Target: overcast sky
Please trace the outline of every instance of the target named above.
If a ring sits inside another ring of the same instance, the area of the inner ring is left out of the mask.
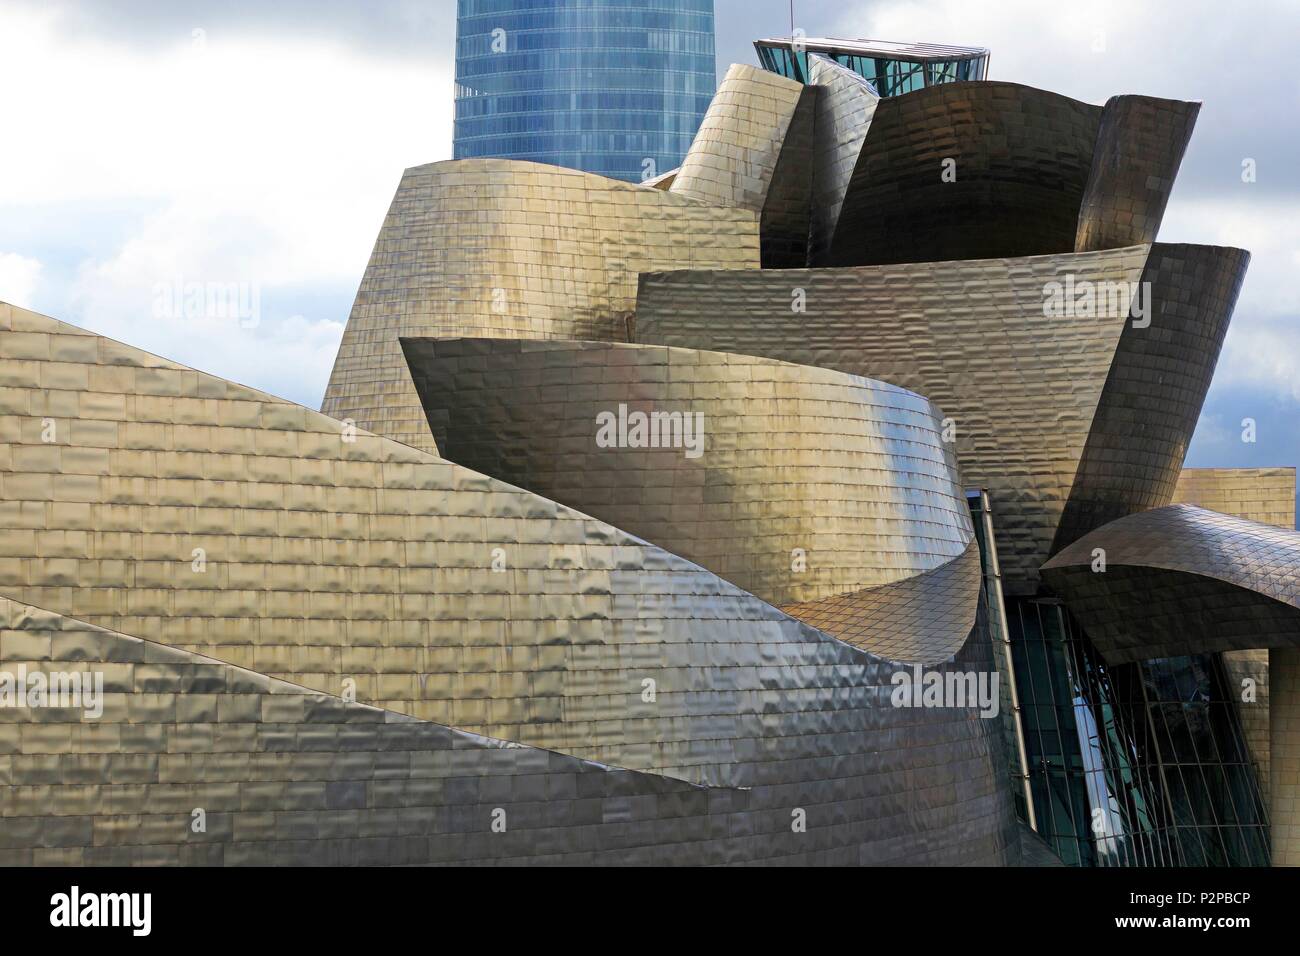
[[[455,0],[275,0],[93,0],[0,0],[0,82],[5,104],[0,156],[0,297],[209,371],[317,407],[366,260],[403,168],[450,157]],[[1041,0],[797,1],[794,20],[807,34],[973,44],[992,48],[990,78],[1026,83],[1099,104],[1117,93],[1143,93],[1205,103],[1159,239],[1243,246],[1254,255],[1223,358],[1189,457],[1189,465],[1295,465],[1300,459],[1300,187],[1300,72],[1295,68],[1300,6],[1292,0],[1045,3]],[[159,285],[195,281],[241,282],[260,296],[258,325],[157,317]],[[755,62],[751,39],[790,33],[789,0],[717,0],[718,72],[732,62]],[[1240,441],[1244,417],[1258,420],[1257,442]],[[1254,160],[1256,182],[1242,182],[1244,160]]]

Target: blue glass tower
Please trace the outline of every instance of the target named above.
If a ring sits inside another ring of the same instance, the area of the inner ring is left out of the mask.
[[[679,166],[708,107],[716,86],[713,0],[458,0],[454,155],[456,159],[491,156],[536,161],[580,169],[630,181],[640,181]]]

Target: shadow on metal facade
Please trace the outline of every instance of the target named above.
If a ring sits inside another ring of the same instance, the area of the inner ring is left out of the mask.
[[[1213,651],[1300,646],[1300,531],[1281,529],[1187,505],[1172,505],[1126,516],[1091,532],[1060,552],[1042,567],[1047,584],[1066,599],[1101,654],[1111,663]]]
[[[1168,504],[1249,258],[1240,250],[1152,244],[1198,108],[1175,101],[1117,96],[1103,108],[1009,83],[955,82],[881,100],[855,72],[814,54],[807,86],[733,67],[682,167],[639,186],[561,168],[494,159],[438,163],[406,170],[371,255],[319,414],[19,309],[0,305],[0,665],[102,671],[109,689],[101,722],[62,707],[0,720],[0,771],[7,783],[0,859],[23,863],[483,863],[1014,863],[1046,855],[1015,823],[1002,721],[982,718],[983,704],[898,707],[895,678],[918,661],[957,681],[994,671],[992,629],[1004,641],[1003,584],[1018,613],[1041,597],[1039,571],[1062,593],[1103,655],[1121,659],[1294,643],[1300,535]],[[701,414],[703,449],[598,445],[600,412]],[[1005,582],[983,567],[966,502],[986,487]],[[1114,307],[1054,313],[1049,297],[1083,283],[1115,298]],[[1085,559],[1099,540],[1110,554],[1107,575],[1092,575]],[[1295,753],[1291,717],[1271,725],[1275,746]],[[1274,781],[1274,806],[1298,804],[1290,781]],[[197,808],[214,813],[203,838],[186,829]]]
[[[1009,863],[1020,856],[995,721],[980,719],[975,707],[897,708],[889,701],[899,666],[812,629],[688,561],[553,502],[327,417],[8,305],[0,313],[0,361],[5,361],[2,564],[8,623],[0,647],[4,668],[103,670],[107,721],[64,709],[26,711],[0,724],[0,756],[8,783],[4,853],[15,862],[580,862]],[[989,670],[988,637],[978,630],[942,671]],[[52,806],[45,789],[75,765],[95,773]],[[187,835],[191,812],[204,807],[218,818],[206,835]],[[494,809],[505,811],[508,835],[495,844]]]
[[[926,400],[903,389],[840,372],[733,354],[620,343],[405,339],[403,346],[438,445],[448,459],[583,511],[714,571],[727,580],[855,645],[905,659],[944,660],[956,652],[972,628],[979,580],[970,516],[951,447],[942,440],[942,414]],[[906,590],[883,588],[958,562],[943,587],[932,576]]]

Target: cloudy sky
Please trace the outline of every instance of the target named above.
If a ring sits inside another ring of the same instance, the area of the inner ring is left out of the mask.
[[[0,297],[273,393],[317,407],[367,257],[403,167],[450,157],[455,0],[276,0],[0,0],[0,89],[5,90],[4,135],[0,145]],[[1160,239],[1244,246],[1254,255],[1219,370],[1189,456],[1189,465],[1300,464],[1300,169],[1300,72],[1294,68],[1300,4],[1285,0],[1229,4],[1191,0],[1095,0],[1066,4],[1030,0],[796,1],[794,22],[809,34],[988,45],[993,51],[990,77],[1034,85],[1097,104],[1122,91],[1204,101]],[[790,32],[789,0],[716,0],[719,73],[731,62],[755,62],[750,39]],[[195,279],[239,284],[257,299],[261,320],[256,324],[159,315],[161,291]],[[1257,420],[1257,442],[1242,442],[1242,418]],[[1253,160],[1255,182],[1242,182],[1246,160]]]

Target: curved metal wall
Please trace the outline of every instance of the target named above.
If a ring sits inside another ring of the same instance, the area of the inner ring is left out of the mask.
[[[625,340],[634,310],[638,272],[690,266],[757,269],[760,263],[758,214],[750,210],[709,206],[662,190],[648,189],[572,170],[505,160],[475,160],[415,166],[404,173],[366,269],[347,324],[322,405],[322,412],[430,452],[436,453],[397,342],[400,335],[475,336]]]
[[[1053,554],[1088,531],[1126,515],[1170,504],[1204,402],[1250,258],[1244,250],[1210,246],[1158,244],[1152,245],[1139,294],[1148,299],[1149,315],[1125,323],[1053,545]]]
[[[865,124],[843,174],[836,178],[837,193],[828,208],[838,211],[832,232],[814,245],[811,264],[839,266],[1004,257],[1109,249],[1153,242],[1199,110],[1200,104],[1142,96],[1116,96],[1101,108],[1043,90],[1007,82],[957,82],[883,99]]]
[[[1086,190],[1102,109],[1032,87],[1003,82],[955,82],[880,100],[845,189],[842,208],[829,252],[812,264],[841,266],[1023,256],[1074,251],[1080,203]]]
[[[888,266],[748,272],[686,271],[642,276],[636,337],[642,342],[756,355],[877,378],[927,396],[950,417],[963,480],[988,489],[998,516],[997,541],[1008,593],[1034,593],[1039,565],[1047,558],[1118,346],[1128,311],[1063,318],[1044,313],[1045,291],[1054,283],[1134,286],[1143,274],[1148,246],[1095,253]]]
[[[814,54],[809,57],[812,85],[818,89],[815,117],[815,135],[812,158],[812,211],[808,262],[799,265],[818,264],[828,255],[842,212],[851,178],[881,99],[864,78],[827,57]]]
[[[1238,649],[1300,646],[1300,533],[1184,505],[1171,505],[1123,517],[1089,533],[1061,551],[1043,566],[1043,577],[1051,589],[1063,597],[1105,659],[1114,663]],[[1104,571],[1094,570],[1099,557],[1104,559]]]
[[[976,707],[896,708],[890,701],[897,665],[812,629],[688,561],[558,504],[330,418],[25,311],[0,306],[0,358],[27,369],[6,389],[0,548],[0,597],[44,611],[14,610],[0,644],[5,662],[102,661],[116,695],[105,736],[85,733],[76,710],[45,721],[0,722],[15,799],[3,801],[9,859],[34,861],[39,850],[57,846],[67,860],[142,862],[156,860],[419,862],[445,859],[444,832],[458,861],[723,862],[1014,862],[1020,855],[995,720],[979,720]],[[216,782],[257,791],[204,840],[221,848],[196,850],[185,831],[194,799],[214,800]],[[33,803],[53,761],[92,773],[58,807]],[[941,672],[991,670],[988,636],[978,632]],[[492,844],[490,805],[522,824],[511,839]],[[319,827],[266,808],[273,802],[324,809]],[[101,787],[129,783],[109,805],[85,809]],[[57,639],[44,613],[84,622]],[[45,418],[58,422],[58,443],[41,441]],[[271,739],[285,742],[273,761],[257,756]],[[309,764],[320,774],[308,785],[293,774]],[[790,826],[797,810],[806,812],[806,832]],[[148,638],[108,638],[99,627]],[[272,677],[301,685],[281,694]],[[472,740],[464,731],[514,742]]]
[[[670,188],[671,193],[716,205],[741,207],[758,212],[763,209],[781,148],[805,86],[753,66],[734,64],[728,69]]]
[[[1104,108],[1087,184],[1080,206],[1075,251],[1087,251],[1154,241],[1200,109],[1199,103],[1129,95],[1111,97]]]
[[[972,553],[973,528],[952,449],[942,439],[942,413],[917,394],[857,376],[740,355],[640,345],[406,338],[402,344],[440,449],[448,459],[583,511],[683,557],[778,606],[835,600],[933,571]],[[880,646],[932,648],[925,660],[946,659],[962,645],[973,624],[979,577],[957,575],[948,588],[928,585],[911,593],[929,598],[927,641],[900,609],[900,595],[856,596],[860,613],[849,614],[852,602],[816,611],[830,633],[877,652]],[[631,447],[602,441],[602,416],[611,425],[605,439],[632,435]],[[639,440],[626,425],[643,416]]]
[[[817,154],[816,120],[821,87],[805,86],[782,143],[762,212],[760,223],[762,268],[773,269],[801,267],[807,265],[814,211],[812,200]]]

